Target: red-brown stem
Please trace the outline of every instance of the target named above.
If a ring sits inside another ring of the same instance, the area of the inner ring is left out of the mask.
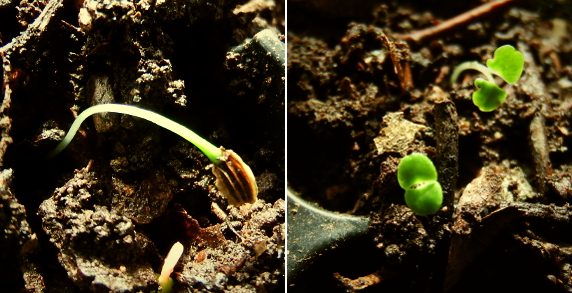
[[[415,42],[419,42],[423,39],[427,37],[439,34],[443,32],[454,28],[458,26],[474,20],[476,18],[480,17],[516,0],[496,0],[481,5],[473,9],[456,16],[439,24],[435,26],[405,34],[399,35],[397,37],[403,40],[410,40]]]

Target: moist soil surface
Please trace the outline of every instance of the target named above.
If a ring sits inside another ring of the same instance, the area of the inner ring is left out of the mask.
[[[284,287],[285,224],[284,57],[271,59],[284,45],[284,3],[271,1],[78,1],[60,0],[38,1],[0,1],[0,53],[3,79],[0,115],[0,230],[0,280],[3,292],[148,292],[159,289],[156,277],[173,243],[182,242],[184,253],[171,275],[174,280],[173,292],[282,292]],[[217,190],[210,160],[193,145],[177,135],[150,122],[127,115],[107,114],[87,118],[69,146],[55,158],[46,161],[45,155],[61,141],[76,116],[88,107],[103,103],[129,104],[154,111],[191,129],[210,142],[239,154],[255,175],[259,191],[257,202],[235,207]],[[276,51],[261,52],[250,40],[262,30],[271,36]]]
[[[572,136],[572,28],[571,1],[496,1],[477,16],[470,16],[441,30],[431,29],[484,3],[477,1],[360,1],[317,1],[290,1],[288,9],[287,119],[288,123],[288,186],[302,197],[328,210],[370,217],[369,235],[342,247],[307,269],[304,275],[287,287],[292,292],[339,292],[361,290],[368,292],[479,292],[532,291],[569,292],[572,288],[572,226],[570,222],[572,194]],[[476,71],[464,71],[457,80],[450,81],[451,72],[462,62],[475,61],[484,64],[501,45],[512,45],[524,55],[524,70],[519,81],[511,86],[498,77],[495,82],[508,93],[506,100],[494,111],[482,112],[473,104],[474,80],[482,76]],[[417,216],[408,208],[396,179],[396,171],[401,158],[413,152],[425,153],[435,164],[444,194],[443,208],[434,215]]]

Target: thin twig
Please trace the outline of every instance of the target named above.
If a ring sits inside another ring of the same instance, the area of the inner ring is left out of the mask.
[[[516,0],[496,0],[481,5],[473,9],[454,17],[439,24],[435,26],[405,34],[399,35],[397,37],[403,40],[410,40],[415,42],[419,42],[423,39],[427,37],[436,35],[472,21],[479,17],[492,12],[494,10],[504,6]]]
[[[4,96],[0,98],[0,167],[4,166],[3,165],[3,160],[8,146],[12,144],[13,140],[9,135],[11,127],[11,120],[8,115],[6,110],[10,108],[11,100],[11,94],[12,92],[10,84],[11,65],[9,60],[4,52],[0,51],[1,65],[3,70],[2,79],[2,89],[0,92],[4,92]]]
[[[23,47],[31,41],[35,41],[40,37],[41,33],[45,31],[47,27],[56,13],[63,5],[63,0],[51,0],[44,8],[40,15],[29,25],[25,31],[0,48],[0,52],[8,55],[18,49]],[[35,42],[31,43],[35,45]]]

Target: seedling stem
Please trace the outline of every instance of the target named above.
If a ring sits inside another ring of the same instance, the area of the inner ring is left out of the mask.
[[[234,205],[239,206],[245,203],[255,203],[258,193],[258,187],[253,173],[249,166],[235,153],[231,150],[227,150],[222,147],[218,148],[207,141],[189,129],[169,119],[151,111],[128,105],[118,104],[99,104],[91,107],[82,112],[75,120],[67,134],[57,147],[46,155],[47,159],[52,158],[58,154],[70,143],[82,122],[91,115],[104,112],[108,112],[124,114],[135,116],[150,121],[179,135],[198,147],[215,165],[212,170],[217,179],[215,184],[221,193],[228,199],[229,203]]]
[[[215,146],[198,135],[189,129],[165,117],[151,111],[133,106],[121,104],[113,104],[102,104],[93,106],[85,110],[76,118],[67,134],[57,147],[46,155],[47,159],[53,158],[63,150],[72,140],[83,121],[91,115],[106,112],[125,114],[141,118],[147,120],[167,129],[179,135],[196,146],[214,163],[218,165],[222,163],[218,159],[222,154],[221,149]]]
[[[490,83],[495,83],[494,79],[489,68],[482,64],[478,62],[474,61],[468,61],[462,63],[456,67],[452,74],[451,79],[451,83],[454,83],[457,79],[462,71],[472,69],[478,71],[484,75]]]

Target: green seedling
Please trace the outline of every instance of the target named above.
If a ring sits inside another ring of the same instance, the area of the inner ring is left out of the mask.
[[[56,148],[47,154],[48,159],[53,158],[66,148],[73,138],[83,121],[90,116],[95,114],[107,112],[125,114],[141,118],[150,121],[179,135],[196,146],[214,163],[218,165],[221,163],[218,159],[222,154],[221,149],[215,146],[198,135],[189,129],[169,119],[154,112],[133,106],[120,104],[110,104],[95,105],[82,112],[76,119],[65,137]]]
[[[422,216],[438,212],[443,202],[443,194],[441,186],[437,180],[437,172],[435,167],[428,157],[420,153],[412,153],[402,159],[398,166],[397,176],[399,185],[405,190],[405,200],[408,207],[415,213]]]
[[[253,203],[256,201],[258,190],[255,178],[249,166],[243,162],[241,158],[231,150],[227,150],[222,147],[218,148],[189,129],[165,117],[151,111],[129,105],[117,104],[99,104],[91,107],[82,112],[75,120],[67,134],[62,141],[58,144],[56,148],[47,154],[47,159],[53,158],[66,148],[73,138],[84,120],[92,115],[100,113],[108,112],[131,115],[147,120],[167,129],[179,135],[196,146],[214,163],[213,172],[217,179],[215,184],[221,193],[228,199],[229,203],[239,207],[244,203]]]
[[[496,84],[492,75],[493,74],[497,75],[510,84],[516,83],[522,74],[524,63],[523,55],[513,47],[509,45],[499,47],[495,50],[493,59],[486,60],[487,66],[475,61],[471,61],[462,63],[454,70],[451,79],[451,83],[455,82],[462,71],[470,69],[476,70],[485,75],[486,79],[478,78],[475,80],[475,84],[479,89],[473,93],[473,102],[482,112],[489,112],[494,110],[500,106],[506,98],[506,92],[498,86]]]

